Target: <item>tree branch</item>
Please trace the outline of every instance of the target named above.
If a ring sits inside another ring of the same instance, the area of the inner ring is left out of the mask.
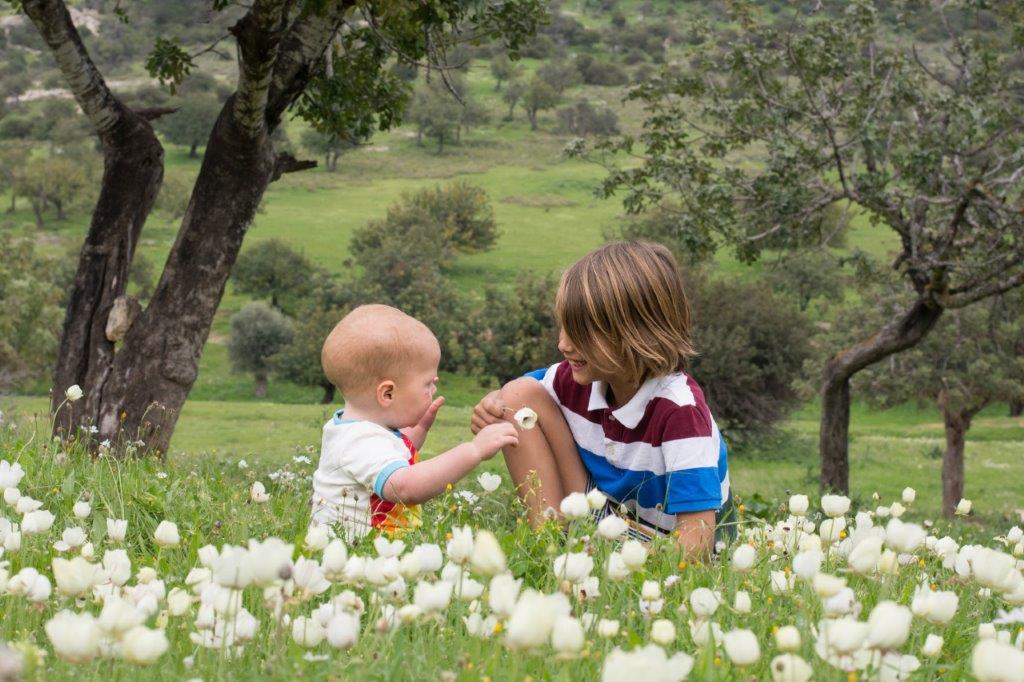
[[[114,129],[123,118],[127,110],[113,94],[88,54],[63,0],[25,0],[22,4],[25,12],[51,50],[75,99],[104,143],[109,143]]]
[[[163,116],[175,113],[181,108],[179,107],[150,107],[133,110],[135,113],[148,121],[155,120]]]
[[[288,173],[297,172],[314,168],[319,164],[314,160],[300,160],[295,158],[292,154],[286,152],[277,155],[273,172],[272,171],[271,182],[278,180],[283,174]]]
[[[305,88],[314,73],[316,62],[322,58],[334,35],[341,25],[345,17],[356,5],[356,0],[336,0],[321,12],[305,8],[287,30],[281,41],[271,80],[266,110],[266,121],[271,128],[276,126],[284,112],[292,104]]]
[[[290,4],[288,0],[256,0],[250,11],[229,30],[236,38],[240,53],[239,76],[233,111],[235,121],[250,138],[255,138],[264,130],[265,116],[272,73],[287,18],[286,7]]]
[[[970,304],[995,295],[1004,293],[1024,284],[1024,271],[1020,271],[1014,275],[1001,280],[989,282],[988,284],[956,294],[951,295],[937,296],[939,303],[946,308],[952,309],[965,307]]]

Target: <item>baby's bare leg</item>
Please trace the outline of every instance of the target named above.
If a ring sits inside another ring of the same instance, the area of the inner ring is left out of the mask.
[[[503,448],[505,461],[520,498],[527,507],[531,524],[536,526],[543,522],[545,510],[550,507],[557,509],[563,497],[572,492],[585,492],[589,476],[580,458],[570,430],[558,406],[540,383],[535,379],[523,377],[510,382],[501,389],[501,401],[513,412],[526,405],[538,414],[537,428],[520,431],[519,446]]]

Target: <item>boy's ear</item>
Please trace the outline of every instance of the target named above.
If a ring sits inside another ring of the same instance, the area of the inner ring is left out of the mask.
[[[378,404],[382,407],[388,407],[391,403],[394,397],[395,386],[395,382],[389,380],[385,380],[378,384],[376,391],[376,397]]]

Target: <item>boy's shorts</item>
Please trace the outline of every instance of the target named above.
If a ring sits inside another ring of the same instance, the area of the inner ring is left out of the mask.
[[[652,525],[639,518],[633,511],[609,500],[602,508],[592,512],[595,522],[612,515],[617,515],[627,522],[628,526],[626,534],[630,538],[645,542],[649,542],[659,535],[669,535],[670,532]],[[715,515],[715,552],[718,552],[719,543],[730,544],[736,537],[736,512],[730,495]]]

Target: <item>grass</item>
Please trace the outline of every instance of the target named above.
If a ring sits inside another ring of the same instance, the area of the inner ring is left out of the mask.
[[[610,618],[620,622],[619,634],[605,640],[588,627],[576,651],[554,654],[538,611],[550,602],[520,602],[513,613],[486,625],[487,638],[469,635],[465,621],[475,609],[484,617],[490,612],[488,592],[475,604],[455,598],[435,615],[416,616],[392,629],[386,625],[387,602],[368,581],[388,570],[379,562],[362,577],[335,578],[315,595],[279,578],[267,593],[254,586],[232,596],[215,584],[200,592],[209,603],[239,601],[259,624],[254,637],[239,648],[197,646],[200,589],[183,615],[169,615],[163,596],[143,623],[162,632],[170,649],[145,669],[109,657],[78,664],[67,663],[44,632],[44,625],[61,610],[99,615],[103,603],[89,591],[79,598],[56,591],[38,603],[0,589],[0,641],[9,642],[23,662],[25,679],[130,679],[134,680],[225,679],[527,679],[596,679],[615,650],[634,650],[651,640],[652,622],[641,610],[641,584],[657,580],[664,602],[658,617],[672,621],[676,635],[664,645],[670,655],[681,651],[695,668],[691,680],[767,679],[770,660],[779,653],[771,635],[777,626],[793,624],[803,639],[797,653],[815,668],[815,680],[849,679],[816,656],[814,647],[822,606],[810,583],[798,579],[790,592],[774,593],[768,572],[789,567],[790,557],[777,555],[789,540],[764,537],[760,519],[741,513],[740,525],[755,547],[755,563],[748,573],[731,569],[729,562],[683,562],[670,539],[654,542],[642,566],[619,581],[606,573],[610,552],[620,550],[619,542],[597,538],[592,520],[577,521],[564,532],[553,523],[530,530],[506,480],[495,493],[485,493],[469,478],[453,491],[423,505],[424,525],[403,537],[408,549],[421,542],[445,547],[453,527],[469,526],[477,536],[484,530],[494,533],[509,571],[528,588],[552,595],[576,618]],[[218,444],[233,436],[253,447],[261,437],[289,446],[253,453],[245,469],[232,457],[211,457],[212,451],[175,454],[165,465],[151,460],[120,462],[105,457],[93,463],[81,447],[55,445],[25,421],[0,431],[0,458],[19,463],[27,471],[20,492],[41,501],[56,518],[53,527],[41,535],[23,535],[20,548],[3,556],[11,576],[32,567],[55,583],[54,560],[62,556],[51,546],[67,526],[81,526],[98,558],[111,549],[125,548],[135,577],[113,591],[131,602],[144,568],[154,571],[164,590],[189,590],[184,577],[200,563],[200,549],[276,537],[296,546],[290,558],[320,560],[319,550],[303,548],[312,464],[291,456],[325,417],[308,406],[208,405],[195,401],[186,408],[179,439],[200,428],[215,428]],[[979,599],[975,580],[957,577],[921,545],[912,561],[890,576],[850,574],[839,552],[826,552],[822,570],[844,576],[862,608],[861,621],[883,599],[908,604],[923,571],[938,589],[958,592],[959,608],[949,624],[938,628],[910,615],[906,643],[893,648],[917,656],[927,634],[940,632],[946,640],[937,659],[920,658],[917,679],[961,679],[969,671],[979,623],[991,622],[1005,603],[998,595]],[[348,590],[363,602],[358,643],[343,652],[322,643],[307,651],[293,640],[293,622]],[[719,590],[725,603],[713,617],[722,630],[749,629],[760,643],[760,660],[746,667],[735,666],[721,646],[699,644],[691,629],[693,613],[681,608],[698,586]],[[976,508],[994,525],[937,521],[933,533],[1001,547],[991,536],[1005,533],[1010,524],[992,514],[994,499],[977,499]],[[555,555],[580,551],[591,558],[600,588],[583,599],[551,567]],[[921,483],[918,498],[905,519],[929,518],[934,498],[914,467],[891,471],[882,498],[887,504],[903,485]],[[454,441],[467,407],[443,416],[433,449]],[[387,587],[396,608],[413,599],[415,582],[436,580],[435,571]],[[154,529],[164,519],[175,522],[182,538],[179,546],[159,548],[153,540]],[[777,468],[769,490],[811,491],[814,486]],[[104,523],[110,517],[127,519],[129,532],[123,544],[110,540]],[[762,606],[748,615],[730,607],[739,590]],[[254,480],[263,481],[271,497],[264,505],[247,501]],[[367,540],[350,544],[348,556],[374,557],[375,547]],[[740,459],[734,465],[738,490],[756,479]],[[541,640],[528,648],[512,648],[520,633],[541,632]],[[91,502],[91,515],[83,521],[71,515],[75,501]],[[266,599],[283,595],[279,621]],[[260,552],[244,555],[242,566],[267,560]],[[780,498],[766,511],[771,520],[779,517]],[[79,629],[71,642],[79,647],[89,637]],[[488,579],[474,568],[473,577],[482,589]],[[465,490],[481,496],[473,502],[456,495]],[[214,414],[220,419],[201,424],[198,418]],[[811,519],[821,518],[812,502]]]
[[[171,443],[170,459],[186,465],[209,458],[232,462],[242,459],[270,467],[284,463],[297,453],[319,453],[321,426],[338,406],[190,399],[186,404]],[[852,414],[850,456],[852,497],[870,506],[873,492],[885,499],[898,498],[905,485],[918,490],[917,509],[933,517],[939,514],[941,503],[941,454],[944,444],[942,426],[935,411],[908,406],[879,412],[857,404]],[[1024,479],[1024,419],[1007,417],[1004,406],[993,406],[977,417],[967,439],[965,496],[975,501],[977,512],[986,522],[1009,520],[1024,522],[1024,503],[1017,488],[1006,481]],[[753,446],[733,445],[730,456],[730,477],[736,494],[744,498],[756,496],[776,506],[797,490],[818,489],[817,415],[815,406],[808,406],[793,416],[778,439]],[[442,394],[448,398],[423,452],[428,457],[448,449],[470,437],[468,426],[474,402],[486,390],[453,377],[441,381]],[[42,427],[48,422],[46,400],[39,398],[0,398],[0,410],[16,419],[30,419]],[[483,468],[499,474],[505,468],[498,457]]]

